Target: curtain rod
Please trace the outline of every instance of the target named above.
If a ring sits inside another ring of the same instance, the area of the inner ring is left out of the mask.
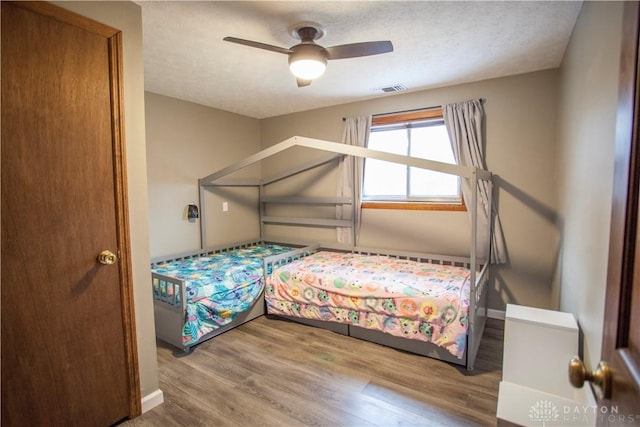
[[[442,108],[442,105],[435,105],[437,106],[433,106],[424,108],[420,108],[409,110],[398,111],[371,115],[374,117],[390,115],[393,115],[403,113],[408,113],[418,111],[429,110],[433,109]],[[484,98],[478,98],[478,100],[482,103],[486,102]],[[346,117],[342,117],[342,122],[346,121]]]

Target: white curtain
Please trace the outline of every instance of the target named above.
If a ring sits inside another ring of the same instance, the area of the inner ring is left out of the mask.
[[[354,229],[347,227],[337,227],[337,241],[343,243],[350,243],[357,245],[359,236],[361,217],[361,211],[360,207],[362,196],[362,186],[364,162],[362,158],[350,156],[345,156],[340,160],[338,174],[337,197],[355,197],[352,201],[354,205],[345,205],[337,206],[337,219],[351,219],[354,214]],[[356,117],[346,118],[343,132],[342,141],[344,144],[362,147],[366,147],[371,127],[371,116],[365,116],[361,117]]]
[[[484,117],[484,112],[481,100],[471,100],[443,106],[443,115],[445,123],[452,145],[456,162],[460,165],[467,166],[473,166],[485,169],[482,151],[483,142],[482,125]],[[498,215],[493,208],[490,199],[490,185],[487,181],[481,180],[478,186],[478,213],[477,256],[486,259],[489,241],[491,237],[491,263],[507,263],[506,249],[502,229]],[[467,204],[472,202],[471,179],[462,179],[462,192]],[[493,221],[491,236],[489,236],[488,225],[492,217]],[[471,209],[468,210],[471,215]]]

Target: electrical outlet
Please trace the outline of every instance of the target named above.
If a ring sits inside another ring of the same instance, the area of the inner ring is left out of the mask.
[[[222,208],[223,212],[227,212],[229,209],[228,202],[223,202],[222,204]]]

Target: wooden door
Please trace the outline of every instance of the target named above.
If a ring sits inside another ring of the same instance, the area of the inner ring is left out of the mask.
[[[105,426],[140,413],[140,399],[133,317],[123,152],[121,98],[121,36],[118,31],[46,3],[12,2],[1,3],[1,193],[2,213],[1,264],[2,426],[64,425]],[[119,259],[112,265],[101,264],[96,258],[104,250],[111,250]]]
[[[615,167],[611,235],[603,336],[602,360],[608,362],[612,368],[611,399],[602,399],[599,403],[602,407],[597,420],[598,425],[640,425],[640,233],[639,210],[640,196],[640,147],[639,143],[640,83],[638,45],[640,10],[637,2],[627,2],[625,7],[616,138]]]

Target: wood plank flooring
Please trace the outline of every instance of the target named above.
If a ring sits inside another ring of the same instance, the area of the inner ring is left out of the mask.
[[[137,426],[416,426],[495,426],[498,386],[501,377],[503,334],[503,322],[489,319],[473,372],[454,365],[296,323],[263,316],[199,345],[190,356],[175,358],[172,347],[158,341],[160,387],[164,393],[165,403],[122,425],[128,427]]]

